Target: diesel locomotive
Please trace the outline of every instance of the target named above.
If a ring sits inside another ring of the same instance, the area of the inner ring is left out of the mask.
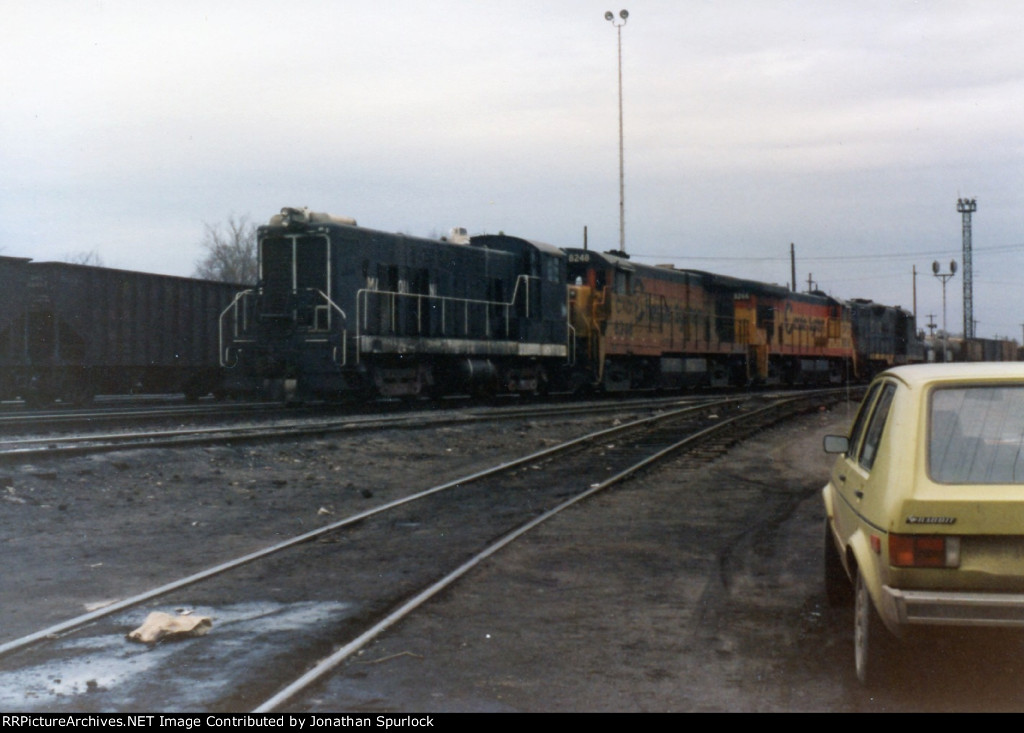
[[[567,249],[570,282],[568,292],[574,330],[578,338],[576,370],[584,369],[591,381],[607,391],[702,386],[722,387],[755,384],[824,384],[841,382],[855,374],[850,317],[840,301],[823,294],[798,294],[780,286],[697,271],[636,264],[618,254]]]
[[[406,397],[468,391],[475,394],[543,392],[569,361],[565,253],[551,245],[503,235],[475,237],[470,241],[427,239],[357,227],[355,221],[288,207],[257,231],[260,272],[259,287],[239,293],[221,318],[221,358],[231,392],[259,391],[292,400],[374,395]]]
[[[546,391],[616,391],[717,386],[831,384],[867,379],[881,368],[924,358],[911,313],[867,301],[845,302],[822,293],[793,293],[786,287],[709,273],[635,263],[621,253],[565,248],[502,234],[465,237],[456,229],[450,239],[427,239],[359,227],[354,220],[288,207],[257,231],[260,266],[259,286],[239,293],[220,318],[221,358],[230,392],[252,391],[299,400],[360,396],[409,397],[458,393],[542,393]]]

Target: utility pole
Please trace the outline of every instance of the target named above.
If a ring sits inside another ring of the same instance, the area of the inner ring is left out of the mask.
[[[916,323],[917,313],[917,306],[916,283],[917,274],[916,271],[916,265],[913,265],[913,286],[912,290],[913,294],[913,313]]]
[[[957,269],[955,260],[950,262],[950,268],[948,273],[941,272],[939,263],[936,260],[933,264],[933,274],[942,281],[943,303],[943,362],[950,361],[948,351],[948,343],[949,339],[948,330],[946,323],[946,284],[949,279],[953,277]]]
[[[795,248],[794,243],[791,243],[791,291],[795,293],[797,289],[796,278]]]
[[[977,208],[976,199],[958,199],[957,210],[962,214],[963,261],[963,309],[964,339],[970,339],[975,337],[973,314],[972,269],[972,246],[971,215]]]

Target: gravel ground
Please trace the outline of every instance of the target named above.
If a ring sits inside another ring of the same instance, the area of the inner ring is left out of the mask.
[[[587,421],[557,420],[503,424],[500,431],[492,424],[442,427],[435,430],[385,430],[278,444],[171,450],[139,450],[0,467],[0,549],[6,562],[0,581],[3,614],[0,641],[31,633],[109,601],[129,596],[377,505],[492,465],[498,461],[531,453],[588,430],[588,426],[609,424],[613,417]]]
[[[407,621],[391,629],[290,709],[316,712],[579,711],[930,711],[1023,710],[1019,641],[939,639],[935,645],[911,649],[908,666],[929,673],[904,675],[900,685],[880,693],[861,690],[853,675],[850,612],[826,608],[820,572],[822,516],[819,492],[830,465],[820,446],[824,433],[845,431],[851,412],[840,409],[804,417],[767,431],[723,456],[698,463],[680,459],[569,510],[486,562]],[[6,563],[0,581],[3,615],[0,642],[26,634],[112,599],[125,597],[374,505],[473,471],[506,457],[528,454],[610,418],[582,425],[574,420],[445,428],[435,431],[388,431],[288,444],[173,451],[141,451],[0,469],[0,543]]]

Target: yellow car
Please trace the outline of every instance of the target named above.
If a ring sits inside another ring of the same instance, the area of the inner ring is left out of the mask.
[[[870,385],[847,436],[825,436],[825,452],[838,454],[823,494],[826,517],[824,560],[825,587],[830,605],[854,605],[855,668],[860,681],[870,685],[886,675],[887,657],[897,651],[895,640],[919,626],[1024,627],[1024,362],[909,365],[895,368],[878,375]]]

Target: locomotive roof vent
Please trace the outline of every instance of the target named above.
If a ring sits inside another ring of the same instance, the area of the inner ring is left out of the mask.
[[[349,217],[341,217],[319,212],[313,212],[307,207],[298,208],[284,207],[279,214],[273,216],[270,220],[270,226],[297,226],[321,223],[329,223],[353,226],[357,225],[356,219]]]
[[[466,245],[470,243],[470,237],[467,228],[463,227],[452,227],[446,241],[450,243],[457,244]]]

